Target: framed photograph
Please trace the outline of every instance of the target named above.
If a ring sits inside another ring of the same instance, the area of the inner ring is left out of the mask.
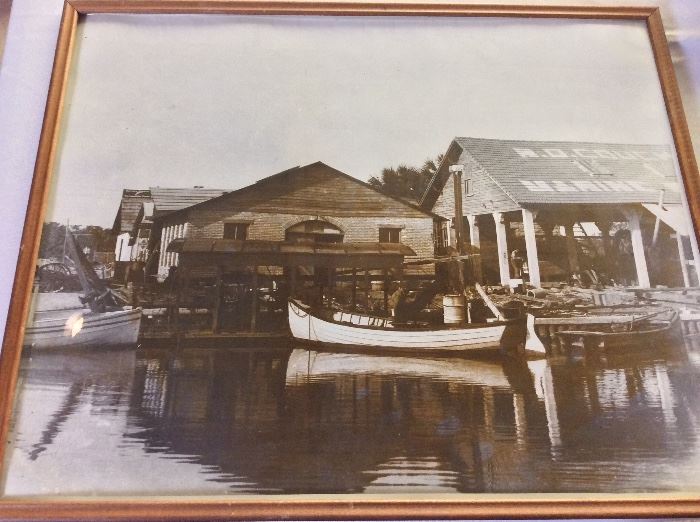
[[[65,4],[0,364],[0,518],[240,518],[496,518],[700,516],[700,325],[699,176],[657,7],[566,7],[289,1],[69,0]]]

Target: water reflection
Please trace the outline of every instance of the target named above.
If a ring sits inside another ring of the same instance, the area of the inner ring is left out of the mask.
[[[321,352],[304,349],[242,350],[238,348],[154,350],[37,355],[23,361],[20,408],[16,419],[6,487],[7,494],[118,492],[149,494],[187,493],[484,492],[689,490],[700,487],[698,442],[700,347],[688,345],[603,357],[524,362],[402,357]]]

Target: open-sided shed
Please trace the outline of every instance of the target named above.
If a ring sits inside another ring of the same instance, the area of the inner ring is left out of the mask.
[[[672,153],[669,147],[661,145],[619,144],[604,143],[507,140],[457,137],[450,144],[442,164],[430,183],[421,200],[422,207],[446,218],[454,218],[456,205],[462,207],[463,219],[454,221],[454,233],[444,235],[454,242],[457,236],[481,253],[482,265],[487,261],[489,250],[482,244],[485,231],[496,248],[494,263],[498,265],[498,279],[505,285],[515,274],[511,261],[515,251],[513,229],[518,228],[524,240],[530,283],[538,287],[542,280],[540,270],[554,260],[540,255],[551,244],[552,234],[561,232],[566,248],[566,269],[570,276],[581,272],[579,239],[592,235],[598,237],[604,250],[603,261],[611,254],[615,238],[610,233],[621,228],[625,230],[624,241],[629,243],[635,283],[646,288],[652,283],[648,261],[650,256],[666,259],[673,254],[678,260],[676,266],[683,285],[697,284],[698,253],[689,240],[690,231]],[[625,276],[614,272],[621,267],[602,266],[609,275]],[[675,239],[674,252],[668,253],[668,239]]]

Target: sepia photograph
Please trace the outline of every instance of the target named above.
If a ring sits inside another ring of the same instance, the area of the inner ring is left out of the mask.
[[[656,493],[697,495],[700,488],[700,254],[688,196],[679,158],[650,33],[645,20],[450,16],[322,16],[306,14],[94,14],[78,18],[67,54],[64,90],[33,261],[26,284],[28,307],[3,467],[2,496],[11,497],[357,495],[393,496],[504,493],[609,494]]]

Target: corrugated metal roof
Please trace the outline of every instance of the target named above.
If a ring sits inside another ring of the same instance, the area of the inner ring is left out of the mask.
[[[462,151],[458,163],[469,163],[470,158],[483,168],[486,175],[511,199],[519,204],[559,204],[582,203],[586,204],[658,203],[662,190],[664,203],[681,203],[681,193],[674,166],[674,150],[668,145],[622,144],[589,142],[506,140],[456,137],[450,147],[457,145]],[[442,168],[435,175],[421,201],[424,208],[432,208],[449,177],[446,168]]]
[[[470,138],[455,138],[465,154],[470,155],[483,167],[488,175],[515,201],[522,204],[547,203],[656,203],[664,190],[664,201],[670,203],[680,203],[680,188],[675,173],[672,148],[664,145],[646,145],[576,142],[501,140]]]
[[[179,210],[220,196],[228,192],[228,190],[199,187],[183,188],[151,187],[150,191],[154,206],[154,210],[156,215]]]

